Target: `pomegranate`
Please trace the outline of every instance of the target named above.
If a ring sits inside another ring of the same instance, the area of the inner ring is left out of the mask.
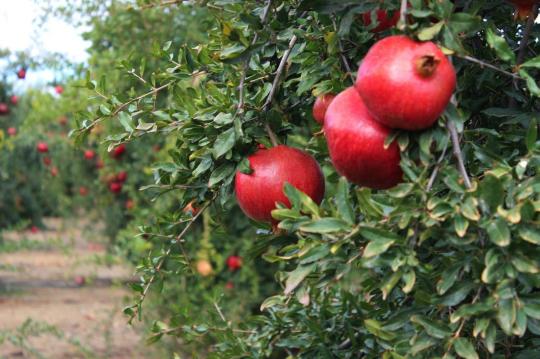
[[[0,102],[0,116],[3,115],[8,115],[10,111],[9,107],[6,103]]]
[[[252,170],[251,174],[236,172],[235,184],[236,196],[241,208],[247,216],[255,220],[260,221],[276,223],[271,216],[271,211],[276,208],[277,201],[289,207],[290,203],[283,191],[284,186],[287,182],[309,196],[318,204],[322,201],[325,190],[324,178],[318,163],[310,156],[301,150],[282,145],[267,149],[260,149],[248,158]]]
[[[124,182],[127,180],[128,175],[126,171],[120,171],[116,176],[116,181],[119,182],[123,183]]]
[[[515,17],[521,20],[526,20],[529,16],[534,15],[533,12],[534,5],[540,3],[540,0],[510,0],[511,3],[515,6],[516,10]]]
[[[26,69],[22,68],[20,68],[17,72],[17,77],[20,79],[25,79],[26,75]]]
[[[30,229],[31,233],[33,233],[34,234],[39,232],[39,228],[37,227],[38,226],[32,225]]]
[[[63,126],[67,125],[68,121],[68,118],[66,116],[62,116],[58,118],[58,123]]]
[[[63,86],[59,85],[58,85],[56,86],[55,87],[55,92],[60,95],[61,94],[65,91],[64,90]]]
[[[125,153],[126,149],[126,145],[124,144],[120,144],[120,145],[113,149],[112,153],[111,151],[111,156],[116,159],[118,159]]]
[[[42,160],[44,165],[46,166],[50,166],[52,162],[51,158],[47,156],[44,156]]]
[[[234,283],[230,281],[228,281],[225,285],[225,289],[230,290],[234,289]]]
[[[14,95],[13,94],[10,98],[10,100],[11,104],[15,106],[16,105],[17,105],[19,100],[18,96]]]
[[[75,276],[74,281],[74,283],[78,286],[82,286],[86,284],[86,278],[83,276],[77,275],[79,276]]]
[[[112,193],[117,194],[121,192],[122,190],[123,184],[118,182],[111,182],[109,185],[109,189]]]
[[[130,210],[134,208],[135,206],[135,202],[131,199],[127,199],[125,203],[125,208],[128,210]]]
[[[95,156],[95,152],[92,150],[85,150],[84,154],[84,158],[87,160],[93,160]]]
[[[49,151],[47,143],[43,142],[39,142],[36,147],[38,152],[43,153],[47,153]]]
[[[13,127],[9,127],[7,130],[8,135],[13,136],[15,136],[17,133],[17,129]]]
[[[378,23],[376,27],[369,31],[373,33],[381,32],[395,26],[398,22],[400,16],[399,11],[395,11],[391,17],[386,10],[378,9],[375,15]],[[372,12],[368,12],[363,14],[362,15],[363,21],[366,26],[370,26],[372,23]]]
[[[232,255],[226,259],[226,264],[230,271],[234,271],[239,270],[242,266],[242,259],[240,256]]]
[[[79,194],[82,196],[86,196],[88,193],[88,189],[84,186],[80,186],[79,189]]]
[[[321,124],[323,124],[326,111],[328,107],[332,101],[335,97],[335,95],[333,94],[325,94],[317,97],[314,104],[313,109],[313,116],[316,121]]]
[[[96,164],[96,168],[98,169],[102,169],[104,166],[104,161],[101,159],[97,159]]]
[[[405,36],[390,36],[376,43],[369,51],[360,65],[357,80],[355,85],[369,111],[377,121],[389,127],[410,130],[419,130],[431,127],[445,109],[456,86],[456,75],[453,66],[439,48],[433,42],[417,42]]]
[[[400,166],[400,152],[398,146],[394,141],[386,150],[384,146],[385,139],[390,135],[391,130],[374,120],[368,111],[360,96],[354,87],[350,87],[337,96],[328,109],[325,119],[324,129],[332,162],[338,172],[353,183],[375,189],[386,189],[394,186],[402,180],[402,172]]]
[[[50,173],[52,177],[56,177],[58,174],[58,168],[54,166],[54,167],[51,168]]]
[[[190,215],[194,216],[199,212],[199,208],[196,205],[195,200],[191,201],[184,207],[183,212],[187,214],[192,214]]]
[[[213,270],[211,263],[207,260],[203,259],[197,261],[196,265],[196,269],[199,274],[204,277],[208,276],[212,274]]]

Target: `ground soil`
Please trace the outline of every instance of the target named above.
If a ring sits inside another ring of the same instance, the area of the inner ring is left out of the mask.
[[[0,358],[150,358],[155,357],[144,344],[141,334],[127,323],[127,319],[122,313],[122,309],[129,299],[126,283],[133,280],[133,269],[113,256],[106,253],[105,243],[98,227],[83,220],[73,220],[47,219],[46,223],[47,229],[32,234],[29,230],[4,232],[4,250],[8,248],[9,252],[0,253]]]

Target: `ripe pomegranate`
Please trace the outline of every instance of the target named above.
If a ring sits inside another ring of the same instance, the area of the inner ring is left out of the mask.
[[[323,124],[327,108],[335,97],[335,95],[333,94],[325,94],[317,97],[314,104],[312,113],[314,118],[318,123]]]
[[[194,216],[198,213],[200,209],[196,206],[195,200],[192,200],[184,207],[183,212],[187,214],[192,214],[190,215]]]
[[[52,162],[51,158],[47,156],[44,156],[42,160],[45,166],[49,166]]]
[[[283,191],[284,186],[287,182],[306,194],[319,204],[324,197],[325,185],[323,174],[317,162],[310,156],[301,150],[282,145],[267,149],[260,149],[248,158],[252,170],[251,174],[236,172],[235,184],[236,196],[241,208],[247,216],[255,220],[260,221],[276,223],[271,216],[271,211],[276,208],[277,201],[289,207],[290,203]]]
[[[87,160],[93,160],[95,156],[95,152],[92,150],[85,150],[84,154],[84,158]]]
[[[74,281],[77,286],[82,286],[86,284],[86,278],[83,276],[78,275],[80,276],[75,276]]]
[[[59,85],[58,85],[56,86],[55,87],[55,92],[60,95],[61,94],[65,91],[64,90],[63,86]]]
[[[17,133],[17,129],[13,127],[9,127],[7,130],[8,135],[13,136],[15,136]]]
[[[124,144],[120,144],[120,145],[113,149],[112,153],[111,151],[111,156],[116,159],[118,159],[125,153],[126,149],[126,145]]]
[[[239,270],[242,266],[242,259],[240,256],[232,255],[226,259],[226,264],[230,271],[234,271]]]
[[[9,107],[6,103],[0,102],[0,116],[3,115],[8,115],[10,111]]]
[[[102,159],[98,158],[96,162],[96,168],[98,169],[102,169],[104,166],[104,161]]]
[[[324,129],[332,162],[338,172],[353,183],[375,189],[386,189],[394,186],[402,180],[402,172],[400,166],[400,153],[397,143],[393,142],[387,149],[383,148],[385,140],[390,134],[391,130],[374,120],[368,111],[360,96],[354,87],[350,87],[337,96],[328,109],[325,119]]]
[[[88,189],[84,186],[80,186],[79,189],[79,194],[82,196],[86,196],[88,193]]]
[[[26,69],[22,68],[20,68],[17,72],[17,77],[20,79],[25,79],[26,75]]]
[[[33,225],[33,227],[32,225],[30,229],[31,233],[33,233],[34,234],[39,232],[39,228],[37,226]]]
[[[117,194],[121,192],[122,190],[123,184],[118,182],[111,182],[109,185],[109,189],[112,193]]]
[[[135,202],[131,199],[127,199],[129,200],[126,200],[125,204],[125,208],[128,210],[130,210],[134,208],[135,206]]]
[[[405,36],[390,36],[376,43],[369,51],[360,65],[357,80],[355,85],[370,112],[377,121],[389,127],[410,130],[418,130],[431,127],[445,109],[456,86],[456,75],[453,66],[437,46],[431,42],[417,42]]]
[[[213,270],[211,263],[207,260],[203,259],[196,261],[196,269],[199,274],[204,277],[208,276],[212,274]]]
[[[56,177],[58,174],[58,168],[54,166],[55,167],[52,167],[50,171],[51,175],[51,176]]]
[[[49,151],[47,143],[43,142],[39,142],[36,147],[38,152],[43,153],[47,153]]]
[[[18,96],[14,95],[13,94],[10,98],[10,100],[11,104],[15,106],[16,105],[17,105],[19,100]]]
[[[119,182],[123,183],[124,182],[127,180],[128,175],[126,171],[120,171],[116,176],[116,181]]]
[[[225,285],[225,289],[230,290],[234,289],[234,283],[230,281],[228,281]]]
[[[516,12],[515,17],[521,20],[526,20],[529,16],[534,15],[533,12],[534,5],[540,3],[540,0],[510,0],[511,3],[515,6],[516,10]]]
[[[376,16],[378,24],[375,28],[371,29],[370,32],[375,33],[381,32],[395,26],[398,22],[400,16],[399,11],[395,11],[391,17],[386,10],[378,9],[380,10],[376,10]],[[362,18],[365,25],[368,26],[372,24],[372,19],[371,21],[372,12],[368,12],[363,14],[362,13]]]

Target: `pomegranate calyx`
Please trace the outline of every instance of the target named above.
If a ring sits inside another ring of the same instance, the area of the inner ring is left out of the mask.
[[[424,55],[417,59],[416,64],[416,70],[418,74],[422,77],[427,78],[432,76],[435,72],[439,63],[442,61],[431,54],[427,54],[429,55]]]

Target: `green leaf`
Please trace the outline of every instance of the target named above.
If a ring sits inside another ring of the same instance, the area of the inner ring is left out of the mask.
[[[291,293],[315,268],[317,264],[312,264],[307,266],[301,266],[297,267],[294,271],[288,273],[288,276],[286,282],[286,286],[284,292],[285,296]]]
[[[236,136],[234,128],[231,128],[226,131],[220,134],[216,139],[213,149],[214,158],[218,159],[234,147],[236,140]]]
[[[530,121],[529,126],[527,133],[526,140],[527,150],[532,151],[535,147],[535,145],[537,140],[538,132],[538,128],[537,119],[533,117]]]
[[[516,319],[516,313],[514,304],[513,300],[507,299],[499,301],[497,316],[497,321],[502,330],[508,335],[512,335],[512,329]]]
[[[360,234],[371,242],[366,246],[363,255],[364,258],[370,258],[381,254],[387,251],[390,246],[396,242],[399,238],[398,236],[390,232],[374,228],[364,227],[360,229]]]
[[[210,187],[212,187],[217,184],[224,180],[227,177],[233,174],[235,168],[233,164],[229,163],[224,163],[226,164],[223,164],[213,171],[210,177],[208,185]]]
[[[528,316],[535,319],[540,320],[540,304],[532,303],[525,303],[524,308],[524,310],[527,315]]]
[[[346,222],[350,224],[354,224],[355,220],[354,214],[350,200],[349,191],[349,184],[347,180],[343,177],[341,177],[338,183],[337,192],[335,198],[337,209],[340,215]]]
[[[436,24],[426,28],[421,29],[417,35],[418,39],[421,41],[428,41],[433,39],[441,30],[444,24],[444,21],[441,21],[437,23]]]
[[[283,189],[285,194],[290,201],[293,207],[298,207],[303,212],[307,214],[311,214],[319,218],[319,213],[320,213],[318,205],[306,194],[293,186],[290,183],[286,182]]]
[[[478,191],[479,197],[490,209],[491,213],[495,213],[496,209],[504,202],[505,191],[501,182],[498,178],[491,174],[487,174],[484,178],[479,185]]]
[[[461,358],[468,359],[479,359],[479,357],[470,341],[467,339],[460,337],[461,338],[457,338],[454,342],[454,348],[456,352]]]
[[[364,320],[364,325],[369,332],[375,336],[383,340],[389,341],[393,339],[394,339],[395,335],[391,332],[386,331],[382,329],[382,325],[378,321],[371,319],[368,319]]]
[[[321,219],[312,221],[301,225],[299,229],[304,232],[313,233],[329,233],[345,231],[349,230],[350,226],[344,221],[340,219],[336,218],[323,218]]]
[[[516,59],[515,60],[515,55],[511,48],[503,37],[496,35],[492,27],[486,29],[486,35],[489,46],[494,49],[498,57],[502,60],[508,62],[515,63]]]
[[[435,338],[439,339],[443,339],[448,337],[452,335],[453,333],[449,327],[445,324],[439,321],[435,321],[428,318],[424,316],[415,315],[411,317],[411,322],[418,324],[424,328],[427,334]]]
[[[510,231],[506,222],[499,218],[489,223],[486,229],[489,237],[492,242],[498,246],[505,247],[509,245],[511,240]]]
[[[531,59],[521,64],[520,67],[529,67],[540,68],[540,56],[538,56],[536,57]]]
[[[521,238],[526,241],[537,245],[540,245],[540,231],[533,227],[527,226],[519,229],[518,233]]]
[[[519,70],[519,75],[526,80],[527,86],[530,92],[534,95],[538,97],[540,97],[540,89],[537,84],[535,79],[524,70]]]

